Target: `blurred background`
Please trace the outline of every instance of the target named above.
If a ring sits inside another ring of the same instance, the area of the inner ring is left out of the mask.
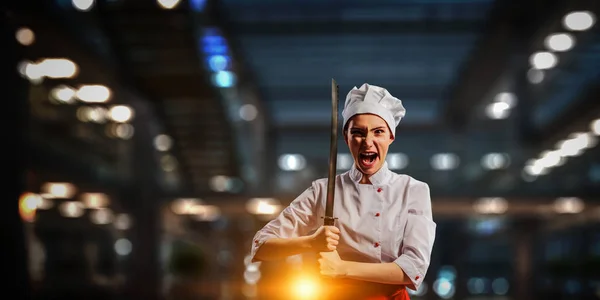
[[[366,82],[384,87],[403,101],[407,111],[387,160],[390,168],[430,184],[437,236],[430,268],[421,290],[411,292],[416,299],[600,299],[600,87],[600,0],[372,0],[368,1],[174,0],[24,0],[3,2],[4,81],[5,132],[17,133],[9,146],[17,152],[4,158],[17,164],[17,181],[4,211],[5,259],[4,276],[17,279],[10,298],[59,299],[317,299],[319,285],[314,280],[314,257],[296,256],[280,262],[251,264],[248,258],[253,234],[316,179],[327,176],[330,127],[330,87],[332,77],[340,84],[340,113],[347,91]],[[340,138],[337,171],[344,172],[353,165],[348,150]]]

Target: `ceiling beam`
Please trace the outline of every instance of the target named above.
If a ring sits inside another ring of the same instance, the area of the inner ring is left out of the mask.
[[[267,90],[269,99],[265,99],[269,101],[293,100],[306,101],[314,100],[328,103],[331,91],[331,87],[325,83],[320,85],[294,86],[263,86]],[[434,85],[424,82],[420,83],[401,83],[383,86],[393,95],[404,101],[419,100],[423,99],[428,100],[433,100],[440,99],[446,90],[446,86],[441,84]],[[339,94],[340,103],[344,103],[346,96],[353,87],[359,87],[365,82],[355,82],[354,85],[346,85],[341,87]],[[380,85],[376,81],[369,84]]]
[[[547,197],[527,198],[529,197],[515,197],[507,199],[509,205],[507,211],[504,215],[509,216],[532,217],[552,217],[556,218],[557,214],[553,210],[553,205],[555,198]],[[432,208],[434,216],[441,217],[440,216],[461,218],[480,215],[475,212],[473,206],[478,198],[464,197],[434,197],[432,200]],[[206,204],[218,206],[225,215],[249,215],[245,205],[249,198],[245,195],[233,195],[229,194],[225,197],[218,193],[214,193],[203,198]],[[599,216],[597,215],[600,210],[600,205],[587,203],[588,205],[585,212],[578,216],[591,216],[597,220]],[[283,205],[288,205],[295,197],[283,197],[279,199]],[[563,220],[568,219],[568,216],[561,216]],[[227,197],[227,201],[222,200]]]
[[[432,34],[468,33],[472,32],[482,25],[480,20],[471,21],[451,20],[446,21],[442,20],[392,21],[331,21],[285,22],[262,21],[256,22],[236,22],[234,19],[232,25],[238,35],[243,36],[259,35],[262,36],[272,36],[281,35],[285,36],[296,35],[329,35],[336,34],[367,35],[371,36],[381,34],[417,34],[421,35]]]

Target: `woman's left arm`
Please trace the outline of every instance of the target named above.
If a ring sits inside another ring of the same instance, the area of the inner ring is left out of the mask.
[[[405,201],[407,201],[407,221],[405,229],[401,254],[394,262],[386,263],[360,263],[341,260],[336,252],[321,253],[321,272],[325,275],[390,284],[406,285],[410,288],[416,290],[421,284],[429,266],[435,237],[436,225],[432,218],[431,202],[429,188],[426,183],[411,179]]]
[[[411,280],[407,278],[402,269],[395,262],[385,263],[366,263],[347,261],[342,260],[336,250],[332,252],[320,252],[321,258],[319,261],[321,268],[321,274],[337,278],[346,278],[387,284],[402,285],[411,285]]]
[[[403,243],[400,256],[394,261],[404,272],[406,279],[410,281],[409,288],[415,290],[420,286],[427,272],[429,266],[436,233],[436,224],[433,220],[432,215],[431,200],[429,186],[423,182],[411,179],[409,183],[408,192],[406,198],[408,202],[407,213],[407,219],[403,237]]]

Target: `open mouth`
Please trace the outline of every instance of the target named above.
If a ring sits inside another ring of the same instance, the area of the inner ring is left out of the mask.
[[[365,166],[370,166],[374,164],[378,156],[377,153],[373,152],[363,152],[359,154],[359,156],[360,162]]]

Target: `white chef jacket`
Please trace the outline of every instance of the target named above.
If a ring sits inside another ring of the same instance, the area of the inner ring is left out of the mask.
[[[436,224],[432,218],[430,194],[428,185],[409,176],[397,174],[389,170],[385,162],[381,169],[370,177],[371,184],[359,184],[363,174],[354,166],[349,171],[336,176],[334,208],[335,225],[340,231],[340,239],[337,250],[342,260],[373,263],[395,262],[409,276],[416,290],[425,276],[430,263],[431,253],[434,244]],[[274,219],[257,232],[254,238],[251,253],[252,258],[265,241],[271,238],[288,238],[309,235],[323,224],[327,191],[327,178],[322,178],[315,181]]]

